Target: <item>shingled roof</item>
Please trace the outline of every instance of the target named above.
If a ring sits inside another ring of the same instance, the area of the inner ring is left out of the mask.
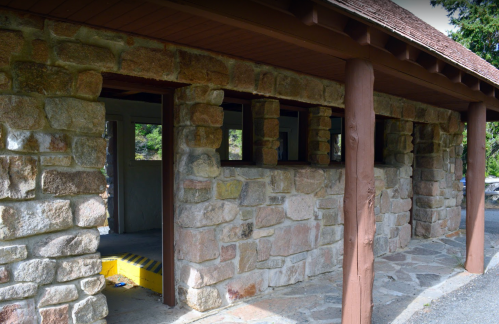
[[[486,79],[499,86],[499,70],[483,59],[460,44],[454,41],[430,25],[420,19],[413,14],[389,0],[322,0],[357,16],[359,16],[373,23],[425,48],[431,52],[438,54],[443,61],[450,62],[467,70],[479,77]]]

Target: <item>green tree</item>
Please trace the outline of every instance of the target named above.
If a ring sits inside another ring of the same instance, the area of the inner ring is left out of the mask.
[[[442,6],[448,13],[447,15],[450,19],[450,23],[458,28],[457,30],[449,32],[448,36],[461,44],[499,69],[499,0],[431,0],[432,6]],[[489,175],[499,176],[499,122],[488,122],[486,130],[486,174]],[[467,143],[467,128],[463,134],[463,172],[466,173]]]

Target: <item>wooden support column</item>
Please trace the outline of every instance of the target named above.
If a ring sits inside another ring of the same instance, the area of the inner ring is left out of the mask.
[[[466,185],[466,262],[465,267],[468,272],[475,273],[483,273],[484,269],[484,204],[485,192],[484,188],[485,180],[485,151],[486,129],[486,108],[484,103],[470,103],[468,113],[468,145],[467,162]]]
[[[374,150],[373,143],[375,119],[373,103],[373,88],[374,78],[372,64],[363,60],[355,59],[347,61],[346,68],[345,91],[345,140],[346,152],[345,169],[344,224],[344,239],[342,323],[349,323],[362,324],[371,323],[372,309],[373,305],[372,294],[374,275],[374,264],[373,245],[375,233],[375,217],[374,213],[375,193],[374,170]]]

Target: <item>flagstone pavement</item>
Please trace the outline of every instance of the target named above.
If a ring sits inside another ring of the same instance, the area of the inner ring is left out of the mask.
[[[376,258],[375,265],[373,324],[392,323],[403,323],[415,312],[423,308],[433,300],[462,286],[477,276],[464,271],[465,249],[465,240],[464,229],[455,236],[429,240],[414,238],[404,250],[391,254]],[[341,308],[342,276],[341,267],[337,270],[296,285],[275,290],[263,296],[243,301],[238,304],[210,313],[202,313],[177,307],[164,312],[162,316],[154,319],[145,315],[139,323],[166,323],[183,324],[187,323],[206,324],[218,323],[223,324],[243,323],[254,324],[282,324],[311,323],[324,324],[341,323]],[[499,263],[499,234],[486,233],[485,242],[485,264],[491,266]],[[123,323],[124,318],[110,314],[108,323]],[[130,313],[128,313],[126,322],[131,323]]]

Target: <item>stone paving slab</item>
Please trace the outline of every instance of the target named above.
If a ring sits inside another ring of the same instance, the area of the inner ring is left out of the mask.
[[[375,263],[373,324],[389,323],[403,323],[416,311],[423,308],[425,304],[464,285],[477,275],[468,274],[464,269],[465,251],[465,238],[464,231],[455,236],[429,240],[413,239],[405,250],[376,258]],[[169,323],[224,324],[238,323],[259,324],[280,324],[313,323],[324,324],[341,323],[342,272],[340,268],[333,272],[319,276],[312,280],[289,287],[278,289],[267,295],[245,301],[210,314],[204,314],[193,311],[188,312]],[[499,250],[499,234],[486,234],[485,251],[487,265]]]

